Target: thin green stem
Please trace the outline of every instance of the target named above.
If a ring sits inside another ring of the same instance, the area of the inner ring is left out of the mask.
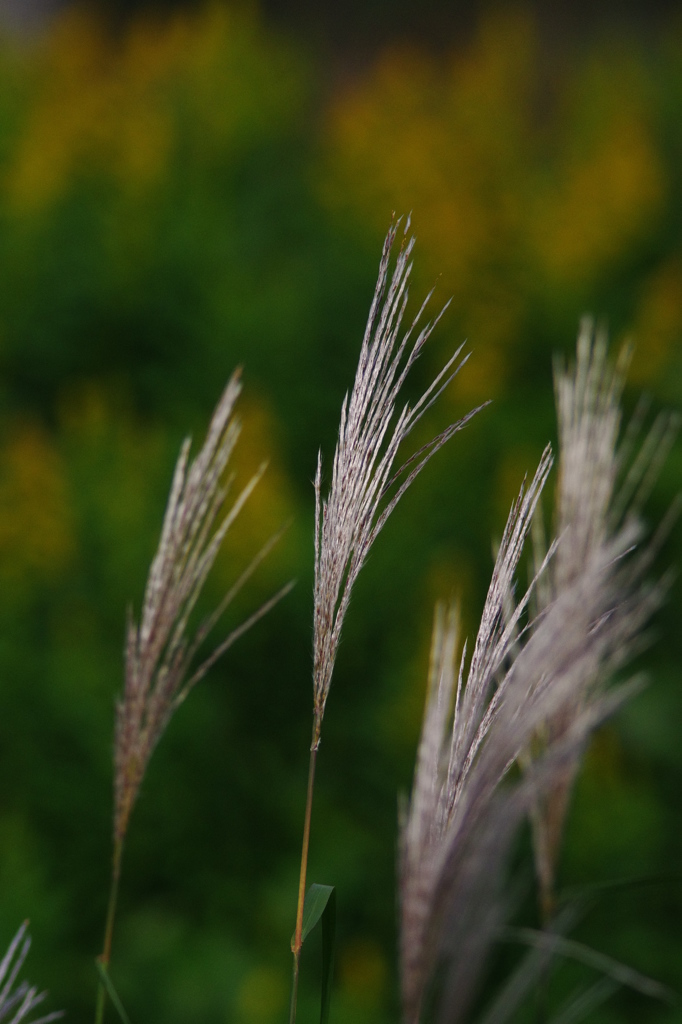
[[[112,873],[103,944],[103,950],[99,959],[106,969],[110,962],[114,922],[116,910],[119,886],[123,848],[123,838],[115,840],[112,862]],[[95,1024],[102,1024],[103,1020],[106,1001],[106,990],[101,980],[98,985],[97,994]]]
[[[319,723],[316,717],[313,730],[313,741],[311,746],[308,776],[306,805],[304,823],[301,861],[299,881],[297,910],[295,931],[291,946],[293,957],[292,985],[289,1024],[295,1024],[296,1014],[300,955],[302,944],[303,914],[305,898],[308,855],[317,752],[319,741]]]
[[[298,982],[300,957],[300,950],[298,953],[294,952],[293,970],[292,977],[292,989],[290,1007],[289,1024],[295,1024],[296,1017]]]

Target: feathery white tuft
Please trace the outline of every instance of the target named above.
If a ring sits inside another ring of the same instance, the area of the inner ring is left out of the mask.
[[[191,640],[186,636],[189,619],[226,534],[258,482],[265,468],[263,464],[236,498],[230,510],[219,519],[232,480],[224,481],[224,473],[241,429],[233,410],[241,389],[240,374],[237,370],[229,381],[213,415],[204,444],[195,459],[189,464],[190,438],[184,441],[175,469],[158,549],[149,570],[140,625],[130,619],[127,634],[125,688],[117,707],[115,743],[115,795],[114,840],[121,843],[150,756],[174,710],[219,657],[291,588],[286,586],[230,634],[199,667],[189,674],[195,654],[222,614],[280,536],[271,537]]]
[[[479,410],[474,410],[432,439],[394,472],[393,467],[403,441],[461,368],[467,357],[458,362],[463,346],[459,347],[415,405],[405,404],[394,419],[400,389],[445,309],[412,339],[431,293],[427,297],[408,330],[399,337],[407,299],[414,237],[405,238],[391,274],[390,267],[391,252],[399,226],[399,221],[391,227],[384,244],[377,284],[362,345],[353,389],[344,399],[328,498],[321,499],[321,454],[318,459],[315,481],[316,508],[315,533],[314,636],[314,725],[313,746],[317,745],[344,619],[353,587],[371,547],[397,503],[431,457]],[[410,226],[409,217],[404,228],[405,237]]]
[[[624,538],[630,536],[634,545],[643,535],[640,510],[668,453],[676,431],[676,418],[660,413],[636,455],[634,451],[642,418],[637,415],[620,444],[622,413],[620,404],[630,352],[623,348],[615,364],[609,360],[606,335],[595,332],[591,319],[583,318],[578,338],[576,362],[572,365],[555,360],[555,389],[559,438],[559,472],[555,511],[556,553],[544,571],[536,597],[540,611],[555,600],[612,547],[623,547]],[[575,679],[575,690],[563,711],[544,722],[533,745],[536,750],[561,737],[590,700],[593,693],[603,691],[615,669],[631,656],[642,627],[661,597],[663,588],[642,586],[643,572],[652,555],[645,548],[636,559],[630,556],[630,592],[639,608],[628,620],[631,628],[623,632],[617,658],[583,663],[583,674]],[[543,915],[547,921],[552,916],[554,881],[565,817],[578,761],[576,757],[532,810],[534,848]],[[536,531],[536,560],[542,557],[540,527]]]
[[[524,485],[510,513],[497,556],[473,654],[465,682],[465,646],[457,663],[457,621],[454,609],[436,608],[426,707],[410,804],[401,827],[400,883],[401,917],[401,975],[404,1019],[409,1024],[419,1021],[425,989],[443,953],[441,946],[452,901],[467,911],[470,897],[477,922],[463,932],[459,927],[463,948],[480,941],[491,926],[477,897],[480,886],[470,874],[504,848],[503,818],[510,817],[498,800],[499,820],[494,821],[498,834],[486,856],[484,848],[493,837],[487,836],[485,821],[491,798],[517,752],[509,723],[507,735],[498,723],[509,704],[503,700],[513,680],[510,671],[503,675],[495,694],[492,686],[501,676],[518,640],[516,626],[530,598],[529,590],[506,623],[504,611],[534,511],[553,461],[548,447],[527,491]],[[481,764],[490,773],[495,752],[498,761],[487,780],[479,803],[469,807],[471,794],[481,783]],[[467,851],[475,833],[478,838],[476,856],[469,864]],[[463,863],[447,885],[447,876],[456,858]],[[460,817],[465,807],[472,813]],[[517,816],[512,814],[509,829]]]
[[[549,550],[524,596],[515,604],[513,580],[536,507],[551,466],[551,453],[546,450],[529,489],[522,488],[505,528],[470,665],[465,672],[465,652],[456,662],[456,619],[437,610],[425,715],[410,804],[401,827],[400,886],[401,908],[401,970],[403,1013],[406,1024],[418,1024],[429,986],[438,970],[441,978],[437,1017],[442,1024],[460,1022],[472,999],[491,944],[505,915],[500,884],[510,845],[523,818],[555,789],[578,762],[588,734],[638,688],[637,680],[609,689],[584,682],[609,679],[624,663],[661,598],[660,588],[642,582],[649,554],[635,551],[642,534],[635,516],[629,514],[610,532],[586,521],[581,536],[596,536],[599,542],[585,543],[578,571],[564,573],[561,587],[551,587],[536,615],[525,621],[533,592],[558,559],[569,537],[562,534]],[[611,380],[602,399],[610,415],[602,429],[597,420],[592,429],[599,435],[589,445],[602,460],[617,432],[617,389]],[[521,778],[508,776],[511,766],[525,757],[547,722],[562,722],[562,729],[548,737],[544,749]],[[594,481],[591,512],[581,513],[594,518],[607,503]],[[578,478],[587,456],[574,462],[574,491],[590,487]],[[591,394],[602,394],[594,381],[585,386]]]

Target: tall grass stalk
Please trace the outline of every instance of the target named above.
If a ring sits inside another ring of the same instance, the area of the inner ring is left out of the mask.
[[[189,620],[225,536],[257,484],[266,466],[261,466],[224,514],[222,510],[233,480],[224,476],[241,428],[233,410],[241,389],[239,370],[230,378],[213,415],[205,441],[194,461],[189,461],[190,439],[185,439],[176,465],[157,552],[150,568],[139,626],[129,615],[125,661],[125,686],[116,711],[112,872],[102,952],[98,960],[108,970],[124,848],[131,814],[152,753],[172,715],[217,659],[291,589],[289,583],[225,638],[192,672],[195,656],[220,617],[278,539],[278,533],[268,541],[190,639],[188,635]],[[97,993],[95,1023],[102,1024],[107,994],[100,981]]]
[[[471,658],[460,644],[457,607],[436,607],[425,712],[411,795],[401,814],[399,850],[400,965],[403,1024],[419,1024],[432,1004],[436,1024],[460,1024],[471,1006],[493,941],[504,933],[524,941],[532,949],[482,1016],[483,1024],[504,1024],[558,951],[609,970],[611,979],[660,996],[658,984],[563,937],[568,920],[554,918],[554,878],[569,790],[590,733],[638,689],[640,681],[611,682],[641,644],[643,631],[664,593],[664,583],[647,579],[658,540],[645,544],[639,509],[673,438],[673,420],[661,416],[630,463],[627,446],[619,446],[624,363],[609,364],[605,343],[586,322],[580,332],[575,367],[557,366],[555,375],[559,424],[559,478],[554,538],[548,548],[539,538],[539,508],[554,460],[548,444],[530,483],[524,483],[510,511],[497,554]],[[344,621],[353,588],[373,544],[400,499],[428,461],[478,410],[468,413],[398,464],[402,443],[466,361],[460,346],[416,403],[397,406],[402,385],[443,312],[419,328],[429,295],[406,331],[402,331],[414,243],[407,218],[397,257],[391,258],[401,222],[394,222],[387,236],[353,387],[343,400],[329,492],[322,498],[322,455],[315,474],[313,714],[296,913],[289,1022],[295,1024],[316,769],[324,716]],[[278,538],[271,538],[190,640],[189,620],[225,535],[261,477],[262,466],[224,514],[222,510],[231,481],[223,478],[240,429],[233,410],[241,387],[235,372],[215,410],[204,445],[191,463],[186,440],[176,466],[159,545],[150,569],[139,626],[129,617],[124,691],[116,711],[112,874],[100,965],[109,967],[123,855],[130,817],[152,753],[175,709],[221,654],[287,592],[289,584],[238,627],[194,670],[194,657],[221,615]],[[538,879],[546,931],[502,930],[509,908],[502,884],[511,847],[523,819],[532,818]],[[522,553],[535,522],[534,569],[529,587],[517,598],[515,587]],[[579,1006],[593,1006],[613,989],[604,984],[585,994]],[[95,1022],[102,1024],[107,992],[99,986]],[[18,936],[0,967],[0,981],[22,937]],[[0,1011],[16,975],[16,966],[0,996]],[[36,991],[19,987],[31,1008]]]
[[[663,985],[565,936],[576,919],[575,907],[556,912],[555,879],[570,793],[590,734],[642,687],[641,678],[620,679],[630,659],[643,646],[645,628],[664,597],[668,577],[650,579],[654,558],[679,508],[674,507],[648,542],[640,513],[677,430],[677,418],[661,414],[640,444],[641,412],[620,440],[626,353],[612,364],[604,337],[585,319],[579,334],[574,364],[555,363],[559,450],[553,540],[546,545],[540,505],[554,461],[548,444],[529,484],[525,479],[505,523],[471,656],[461,641],[457,606],[438,604],[435,610],[425,708],[410,797],[400,809],[398,866],[400,991],[403,1024],[461,1024],[472,1007],[494,940],[518,941],[530,949],[490,1001],[484,1002],[478,1024],[507,1024],[535,983],[542,1001],[552,956],[565,955],[607,975],[567,1004],[553,1020],[564,1024],[595,1008],[621,984],[658,999],[669,997]],[[400,462],[402,444],[467,360],[459,346],[415,404],[398,404],[402,386],[444,311],[420,328],[429,295],[403,332],[414,243],[408,218],[394,259],[401,221],[394,221],[384,243],[376,285],[352,389],[344,398],[329,490],[323,499],[321,452],[315,476],[312,728],[296,911],[289,1024],[296,1020],[315,779],[323,722],[343,626],[352,591],[374,543],[397,504],[432,456],[482,408],[472,410]],[[125,845],[131,817],[151,756],[174,712],[222,654],[290,590],[289,583],[234,629],[195,667],[196,658],[218,621],[281,535],[272,535],[198,629],[190,628],[199,598],[226,535],[264,473],[263,464],[225,511],[233,476],[225,476],[241,429],[234,410],[242,385],[237,370],[225,386],[199,453],[190,461],[190,439],[184,441],[176,464],[158,546],[149,571],[139,623],[128,614],[124,687],[116,708],[114,748],[114,804],[111,872],[94,1021],[103,1024],[108,992],[123,1019],[127,1019],[108,977]],[[525,818],[531,821],[542,928],[506,927],[511,904],[503,883],[512,845]],[[12,1024],[51,1024],[63,1015],[58,1011],[28,1020],[46,995],[18,978],[30,946],[24,921],[0,962],[0,1020]],[[518,597],[516,583],[524,548],[533,532],[532,580]],[[318,885],[306,932],[328,904],[331,887]],[[327,1020],[329,973],[325,973],[322,1020]]]
[[[418,326],[432,293],[428,295],[408,329],[401,334],[412,267],[410,257],[416,240],[408,234],[411,220],[405,220],[401,247],[391,270],[392,250],[402,222],[394,222],[385,239],[377,283],[362,344],[353,389],[344,398],[328,496],[322,499],[322,460],[320,452],[315,479],[315,573],[314,590],[313,721],[295,929],[292,944],[293,961],[290,1024],[295,1020],[316,759],[321,737],[322,724],[344,620],[354,585],[375,540],[397,503],[432,456],[473,417],[477,408],[442,431],[394,469],[401,445],[467,360],[458,348],[414,406],[406,403],[397,411],[398,396],[407,376],[444,311],[423,326]]]
[[[319,743],[315,743],[313,733],[313,743],[310,750],[305,812],[303,833],[301,862],[300,866],[295,929],[292,944],[293,962],[289,1022],[294,1024],[296,1017],[298,986],[300,966],[300,957],[302,945],[303,915],[305,899],[306,882],[312,811],[317,754]]]

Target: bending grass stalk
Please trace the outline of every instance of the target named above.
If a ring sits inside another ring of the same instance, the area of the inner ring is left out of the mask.
[[[214,412],[204,444],[194,459],[190,460],[190,439],[185,440],[176,465],[158,547],[149,571],[139,624],[129,615],[125,659],[124,691],[117,704],[114,750],[114,810],[112,876],[103,948],[99,963],[106,973],[109,964],[123,849],[131,814],[150,758],[176,708],[222,654],[292,588],[289,583],[228,635],[191,675],[192,661],[209,633],[280,536],[281,530],[268,540],[215,609],[192,636],[188,628],[193,611],[226,534],[266,469],[263,464],[237,497],[228,511],[222,511],[232,480],[224,476],[241,428],[234,416],[234,406],[241,390],[239,370],[232,375]],[[102,1024],[107,995],[101,979],[97,994],[95,1024]]]
[[[110,1000],[118,1014],[121,1024],[131,1024],[130,1019],[124,1008],[107,970],[99,958],[97,961],[97,967],[100,978],[104,985]]]
[[[457,349],[414,405],[398,405],[400,390],[447,306],[419,329],[419,322],[431,296],[430,292],[406,330],[401,329],[407,302],[414,236],[409,236],[410,217],[403,224],[403,241],[392,267],[391,254],[401,221],[394,221],[384,241],[377,283],[360,352],[354,383],[342,404],[338,438],[333,460],[331,485],[326,499],[322,495],[322,460],[319,454],[315,482],[313,657],[313,726],[295,934],[292,942],[293,966],[290,1024],[295,1024],[300,953],[303,940],[303,914],[315,767],[321,729],[343,625],[352,590],[376,538],[400,500],[433,455],[480,410],[475,409],[439,433],[394,469],[402,444],[453,379],[469,357],[460,358],[463,346]]]
[[[307,867],[315,774],[319,737],[317,743],[318,724],[316,719],[313,731],[313,742],[311,746],[309,764],[306,805],[305,811],[296,920],[296,925],[291,947],[293,956],[292,983],[289,1024],[295,1024],[296,1016],[300,956],[302,945],[303,916],[306,888]]]
[[[112,865],[112,873],[105,928],[102,953],[98,959],[107,969],[110,961],[113,933],[121,870],[123,847],[123,839],[119,838],[114,846]],[[102,1024],[106,1002],[106,990],[101,978],[98,984],[96,1005],[95,1024]]]

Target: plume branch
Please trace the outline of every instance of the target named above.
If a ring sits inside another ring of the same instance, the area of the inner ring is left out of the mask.
[[[46,999],[47,992],[39,992],[37,988],[24,981],[14,985],[30,949],[31,941],[27,934],[28,922],[24,921],[14,936],[0,964],[0,1020],[18,1024],[23,1020],[28,1024],[47,1024],[63,1017],[63,1011],[52,1012],[37,1018],[28,1016]]]

